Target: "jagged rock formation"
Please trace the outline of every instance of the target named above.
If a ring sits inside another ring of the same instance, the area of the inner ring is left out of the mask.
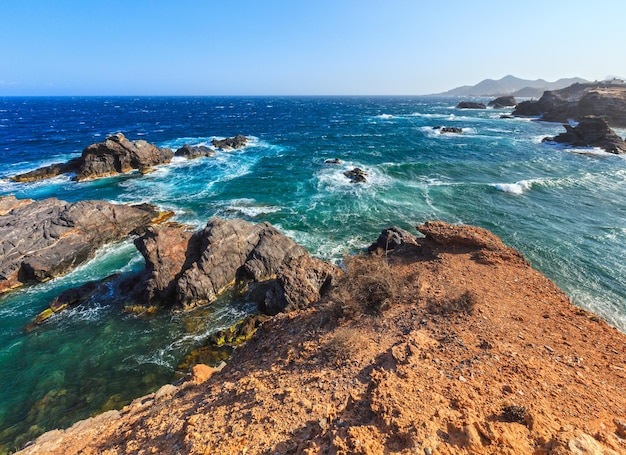
[[[513,114],[517,116],[540,116],[543,121],[566,123],[570,118],[577,121],[586,116],[598,116],[604,118],[611,127],[626,128],[626,84],[606,82],[601,83],[575,84],[560,90],[546,91],[538,101],[526,101],[519,104]]]
[[[497,109],[508,107],[514,107],[518,105],[517,101],[514,96],[503,96],[495,99],[489,102],[487,106]]]
[[[152,227],[134,243],[146,260],[146,267],[139,280],[134,286],[134,292],[141,302],[154,302],[178,306],[184,309],[213,302],[224,290],[236,284],[268,282],[267,297],[263,296],[259,303],[268,312],[274,314],[285,309],[305,306],[319,297],[321,291],[330,281],[335,269],[332,265],[310,257],[307,251],[267,223],[254,224],[241,220],[227,220],[213,217],[202,231],[192,232],[182,226]]]
[[[464,101],[462,101],[457,104],[456,108],[459,109],[486,109],[486,105],[484,103],[476,102]]]
[[[588,117],[583,117],[578,125],[574,127],[568,124],[564,124],[566,132],[560,134],[555,137],[545,137],[542,142],[555,142],[569,144],[576,147],[599,147],[610,153],[619,154],[626,153],[626,142],[614,132],[603,118],[590,116]]]
[[[196,159],[202,157],[209,157],[214,155],[215,151],[209,147],[203,146],[192,146],[188,144],[184,144],[184,145],[175,151],[174,156],[180,156],[184,157],[188,159]]]
[[[238,149],[243,147],[248,143],[248,138],[240,134],[239,134],[234,137],[230,138],[226,138],[222,140],[214,139],[211,142],[214,147],[219,148],[223,150],[229,150]]]
[[[15,182],[26,182],[48,178],[67,173],[76,173],[74,180],[80,181],[119,174],[128,172],[136,169],[143,173],[148,172],[154,166],[170,162],[173,156],[172,150],[168,148],[160,148],[143,140],[129,141],[121,132],[108,137],[105,141],[88,146],[83,151],[81,157],[75,158],[65,163],[58,163],[12,177]]]
[[[107,243],[119,240],[131,233],[145,230],[159,214],[155,208],[146,204],[131,206],[113,204],[103,201],[82,201],[70,203],[53,198],[38,201],[18,202],[12,198],[4,200],[13,201],[13,209],[0,216],[0,293],[27,283],[41,282],[66,273],[92,257],[97,249]]]

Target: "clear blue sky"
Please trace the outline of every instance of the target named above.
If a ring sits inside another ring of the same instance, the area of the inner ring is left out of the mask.
[[[622,0],[569,1],[553,0],[498,1],[342,0],[0,0],[0,95],[279,95],[426,94],[444,91],[460,85],[473,85],[486,78],[498,79],[508,74],[528,79],[542,78],[552,81],[562,77],[578,76],[593,80],[610,75],[626,76],[626,64],[623,47],[626,42],[626,3]]]

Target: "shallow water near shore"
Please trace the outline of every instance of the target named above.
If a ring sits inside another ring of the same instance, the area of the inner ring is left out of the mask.
[[[76,184],[67,177],[25,184],[0,181],[0,194],[39,199],[53,196],[64,200],[99,199],[125,203],[149,202],[175,211],[177,220],[200,227],[212,216],[271,222],[318,257],[333,260],[373,242],[381,229],[393,224],[413,231],[416,224],[431,219],[477,225],[491,230],[520,251],[539,269],[566,291],[574,303],[596,313],[623,331],[626,327],[625,249],[626,245],[626,159],[594,150],[581,150],[541,143],[541,138],[562,132],[561,125],[518,119],[500,119],[505,110],[456,110],[457,99],[411,97],[272,98],[266,97],[210,98],[0,98],[0,179],[78,155],[84,147],[119,131],[132,140],[141,139],[174,149],[186,143],[197,145],[240,133],[253,138],[246,148],[192,161],[178,159],[148,175],[132,174]],[[0,453],[15,448],[46,430],[65,426],[103,410],[116,408],[173,380],[176,365],[209,334],[232,323],[252,308],[248,305],[232,305],[227,300],[187,315],[161,314],[149,319],[123,314],[124,295],[99,295],[85,306],[57,315],[37,330],[26,334],[24,327],[64,289],[117,272],[131,273],[142,268],[142,259],[130,240],[103,248],[95,259],[68,275],[43,284],[18,290],[0,297]],[[357,166],[369,173],[367,184],[352,184],[342,173]],[[462,134],[440,134],[433,126],[463,127]],[[341,158],[342,165],[324,164],[328,158]]]

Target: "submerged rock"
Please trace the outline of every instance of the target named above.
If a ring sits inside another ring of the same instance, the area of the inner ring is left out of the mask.
[[[0,216],[0,293],[27,283],[42,282],[68,272],[93,257],[97,249],[107,243],[119,240],[133,232],[143,232],[159,214],[155,208],[146,204],[134,206],[112,204],[104,201],[82,201],[70,203],[53,198],[17,205],[7,213]]]
[[[188,159],[194,159],[204,157],[209,157],[214,155],[215,151],[208,147],[200,145],[201,146],[192,146],[188,144],[184,144],[181,148],[177,149],[174,155],[184,157]]]
[[[610,153],[619,154],[626,153],[626,142],[614,132],[603,118],[589,116],[581,119],[580,123],[575,128],[568,124],[564,124],[566,132],[562,133],[555,137],[545,137],[542,142],[555,142],[569,144],[576,147],[599,147]]]
[[[457,104],[456,108],[459,109],[486,109],[486,105],[483,103],[467,101],[462,101]]]
[[[129,141],[121,132],[108,137],[105,141],[88,146],[83,151],[81,157],[74,158],[66,163],[58,163],[12,177],[13,182],[26,182],[49,178],[67,173],[76,173],[74,180],[80,181],[124,173],[134,170],[138,170],[143,173],[148,172],[152,166],[163,164],[170,162],[173,156],[172,150],[168,148],[160,148],[143,140]]]
[[[325,160],[325,164],[342,164],[342,161],[338,158],[333,158],[331,159],[327,159]]]
[[[244,147],[248,143],[249,139],[241,134],[239,134],[234,137],[230,138],[226,138],[222,140],[214,139],[211,142],[214,147],[219,148],[223,150],[229,150],[238,149]]]

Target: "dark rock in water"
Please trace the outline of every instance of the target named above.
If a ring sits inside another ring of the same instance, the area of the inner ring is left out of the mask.
[[[337,158],[332,158],[334,159],[327,159],[325,160],[325,164],[342,164],[342,162],[341,160]]]
[[[476,102],[464,101],[462,101],[457,104],[456,108],[459,109],[486,109],[486,105],[482,103]]]
[[[353,183],[363,183],[367,182],[367,178],[368,174],[366,172],[359,168],[356,167],[351,170],[347,171],[344,172],[344,175],[349,178],[352,182]]]
[[[517,101],[514,96],[503,96],[495,99],[489,102],[487,105],[496,109],[499,109],[507,107],[514,107],[518,105]]]
[[[101,280],[89,282],[75,288],[71,288],[63,292],[53,300],[49,307],[36,316],[32,324],[27,326],[27,330],[30,331],[47,320],[53,315],[67,309],[75,307],[86,302],[91,299],[94,295],[108,292],[109,286],[113,280],[119,276],[119,274],[113,274]]]
[[[82,161],[82,156],[71,160],[66,163],[56,163],[31,171],[11,177],[11,180],[18,182],[25,182],[36,181],[55,177],[62,174],[79,172]]]
[[[81,157],[75,158],[65,163],[58,163],[12,177],[15,182],[25,182],[49,178],[62,174],[72,172],[76,173],[75,180],[80,181],[119,174],[128,172],[136,169],[143,173],[147,172],[153,166],[170,162],[174,153],[168,148],[159,148],[143,140],[131,141],[125,138],[123,134],[119,133],[108,137],[105,141],[88,146],[83,151]]]
[[[515,118],[514,116],[510,115],[502,114],[504,115],[500,115],[499,119],[511,119]]]
[[[188,159],[194,159],[202,157],[209,157],[214,155],[215,151],[209,147],[203,146],[192,146],[188,144],[184,144],[182,147],[177,150],[174,154],[176,156],[180,156],[184,157]]]
[[[227,138],[222,140],[214,139],[211,142],[214,147],[219,148],[223,150],[227,150],[238,149],[243,147],[248,143],[248,138],[240,134],[239,134],[232,138]]]
[[[301,278],[302,283],[315,283],[315,279],[307,280],[311,276],[322,276],[328,270],[335,270],[332,266],[316,259],[310,258],[307,251],[267,223],[254,224],[241,220],[227,220],[212,218],[203,230],[192,233],[182,227],[150,228],[145,235],[136,240],[136,244],[146,261],[146,268],[132,292],[142,300],[149,299],[164,304],[172,304],[187,309],[214,301],[218,295],[235,284],[260,283],[275,279],[285,292],[281,296],[282,302],[272,301],[271,308],[287,308],[292,302],[301,302],[301,298],[291,293],[305,292],[289,286],[289,272],[281,271],[283,267],[294,268],[292,272],[300,279],[300,273],[309,274],[306,278]],[[317,287],[317,297],[326,279]],[[265,299],[262,295],[260,304],[264,304]]]
[[[109,137],[103,142],[88,146],[82,153],[83,162],[79,171],[76,176],[77,181],[129,172],[134,169],[144,172],[153,166],[170,162],[173,156],[172,150],[168,148],[159,148],[143,140],[131,141],[125,138],[123,134],[119,133]]]
[[[454,127],[441,127],[439,130],[441,134],[450,133],[452,133],[459,134],[463,132],[462,128]]]
[[[513,116],[534,117],[541,116],[543,112],[539,104],[535,101],[524,101],[519,103],[516,108],[512,113]]]
[[[33,201],[24,205],[19,205],[0,217],[0,293],[29,282],[41,282],[66,273],[92,257],[98,248],[107,243],[119,240],[132,233],[145,230],[160,213],[150,205],[130,206],[113,204],[103,201],[82,201],[70,203],[53,198],[40,201]]]
[[[392,251],[399,247],[408,244],[417,245],[416,237],[412,234],[405,230],[395,226],[383,230],[375,243],[369,246],[368,250],[371,252],[377,251],[379,249],[384,252],[388,251]]]
[[[603,118],[590,116],[582,118],[577,127],[573,127],[568,124],[564,124],[566,132],[562,133],[555,137],[545,137],[542,142],[555,142],[569,144],[576,147],[597,147],[602,148],[610,153],[619,154],[626,153],[626,142],[614,132]]]
[[[519,104],[512,114],[516,116],[540,116],[543,121],[566,123],[570,119],[579,120],[587,116],[602,116],[611,127],[626,128],[626,83],[603,82],[584,84],[575,84],[563,89],[551,91],[545,91],[540,99],[535,101],[526,101]]]

